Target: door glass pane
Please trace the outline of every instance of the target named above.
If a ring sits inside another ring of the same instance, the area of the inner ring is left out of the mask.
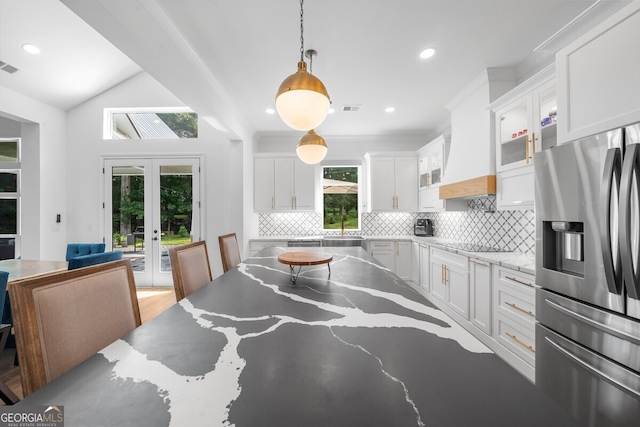
[[[430,167],[431,171],[431,184],[436,184],[441,183],[442,177],[442,168],[443,162],[442,155],[442,151],[439,149],[433,152],[430,157],[431,163]]]
[[[19,162],[18,155],[18,140],[0,140],[0,162]]]
[[[160,169],[160,221],[161,227],[160,272],[171,272],[171,267],[168,254],[168,247],[190,243],[192,239],[193,189],[193,171],[191,165],[162,165]]]
[[[557,145],[557,110],[556,91],[555,86],[545,91],[540,92],[538,100],[540,107],[539,116],[541,119],[541,135],[538,137],[541,138],[541,149],[545,150],[546,149],[551,148]]]
[[[145,271],[144,222],[144,166],[117,166],[112,168],[112,227],[113,249],[123,251],[123,257],[131,260],[134,271]]]
[[[529,131],[527,128],[527,106],[525,102],[507,111],[500,116],[500,120],[501,130],[500,128],[501,158],[501,164],[505,165],[516,162],[526,160],[526,138]]]
[[[17,234],[17,199],[0,199],[0,234]]]
[[[17,193],[18,172],[0,172],[0,193]]]

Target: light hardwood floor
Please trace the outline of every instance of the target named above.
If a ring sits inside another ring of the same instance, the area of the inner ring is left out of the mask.
[[[162,312],[172,305],[176,303],[175,290],[172,288],[138,288],[137,293],[141,317],[143,323],[154,317]],[[5,348],[0,357],[0,381],[4,382],[15,394],[21,398],[23,397],[20,375],[18,366],[14,366],[14,360],[16,352],[15,348]],[[5,404],[0,399],[0,406]]]

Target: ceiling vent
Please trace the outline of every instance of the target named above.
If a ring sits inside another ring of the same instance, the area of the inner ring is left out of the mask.
[[[9,73],[12,74],[18,71],[18,69],[4,62],[0,61],[0,69]]]
[[[359,111],[362,107],[362,105],[343,105],[342,110],[342,111],[347,112],[355,112]]]

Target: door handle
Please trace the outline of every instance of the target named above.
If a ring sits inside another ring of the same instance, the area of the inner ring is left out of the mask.
[[[629,144],[627,147],[621,173],[619,220],[619,239],[622,269],[623,273],[624,281],[629,297],[636,299],[640,299],[640,293],[638,290],[638,275],[634,270],[632,243],[631,234],[631,194],[633,183],[634,174],[635,177],[636,188],[640,188],[640,158],[638,150],[638,144]]]
[[[600,233],[600,237],[606,283],[610,293],[620,294],[622,290],[622,275],[620,251],[618,251],[616,259],[613,259],[613,251],[611,247],[611,210],[612,194],[613,190],[612,186],[615,179],[616,188],[620,190],[621,170],[621,152],[620,148],[612,148],[607,151],[605,162],[600,195],[602,208],[604,211],[601,216]]]

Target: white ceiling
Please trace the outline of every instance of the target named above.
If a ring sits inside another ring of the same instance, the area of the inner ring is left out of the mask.
[[[0,71],[0,84],[61,108],[68,109],[138,72],[138,64],[194,110],[232,133],[242,124],[263,135],[290,131],[277,115],[266,115],[265,108],[274,107],[274,95],[283,78],[295,72],[300,53],[299,0],[61,0],[0,0],[0,60],[20,68],[14,76]],[[312,48],[320,52],[313,64],[313,73],[325,83],[336,111],[316,130],[322,135],[428,134],[449,121],[449,111],[443,106],[487,67],[517,67],[520,77],[552,61],[555,47],[534,53],[535,48],[595,3],[601,3],[590,19],[618,8],[626,1],[606,0],[307,0],[304,7],[305,49]],[[19,47],[26,42],[38,44],[44,52],[37,56],[28,55]],[[419,52],[430,45],[439,50],[431,60],[418,59]],[[341,112],[342,105],[362,104],[360,112]],[[112,45],[70,11],[65,4],[110,41]],[[383,111],[389,105],[397,109],[390,114]],[[589,26],[592,22],[584,18],[581,24]],[[115,46],[134,61],[128,60]]]
[[[19,69],[16,73],[10,74],[0,70],[0,85],[64,110],[77,105],[105,90],[140,72],[140,68],[76,15],[56,0],[0,0],[0,61],[5,62]],[[21,46],[25,43],[31,43],[40,47],[41,53],[37,55],[26,53]]]

